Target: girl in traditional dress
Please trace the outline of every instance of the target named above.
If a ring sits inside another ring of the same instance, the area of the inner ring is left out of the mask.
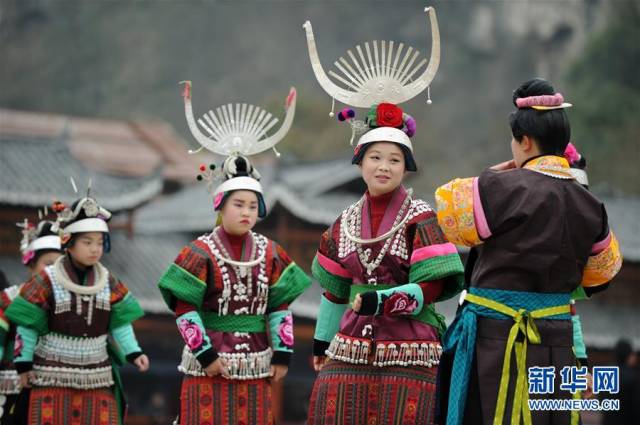
[[[310,58],[316,78],[332,98],[352,107],[370,108],[365,120],[357,120],[353,109],[343,109],[338,115],[338,120],[349,122],[352,127],[352,141],[359,135],[352,162],[360,167],[367,191],[359,201],[347,208],[322,237],[312,271],[324,290],[317,319],[314,344],[314,365],[319,374],[314,384],[309,411],[309,424],[359,424],[382,423],[433,424],[436,390],[435,380],[441,351],[440,338],[445,326],[443,317],[435,311],[433,303],[453,296],[461,290],[463,268],[457,251],[440,230],[435,213],[425,201],[416,198],[401,185],[406,172],[417,171],[411,139],[416,130],[416,121],[397,106],[428,88],[438,68],[440,51],[438,26],[434,8],[426,8],[432,31],[431,59],[419,60],[416,52],[408,63],[413,48],[403,51],[404,44],[391,41],[377,41],[356,47],[357,57],[349,50],[350,62],[344,57],[335,62],[342,75],[332,72],[326,75],[320,62],[310,22],[305,23]]]
[[[464,304],[444,338],[445,354],[441,370],[443,378],[443,419],[447,425],[474,424],[530,423],[536,425],[578,423],[578,411],[529,411],[528,371],[530,367],[555,367],[555,386],[549,389],[553,394],[531,394],[531,398],[569,398],[577,396],[558,389],[561,382],[559,374],[563,367],[577,365],[573,350],[573,329],[570,313],[571,293],[580,287],[589,295],[605,287],[620,269],[622,260],[616,238],[610,230],[604,205],[577,182],[563,154],[570,139],[570,125],[564,109],[571,106],[546,80],[532,79],[514,90],[513,102],[517,110],[510,115],[512,159],[482,172],[479,177],[454,180],[437,189],[438,219],[447,237],[456,244],[477,247],[477,257],[470,272],[470,287],[463,299]]]
[[[293,316],[288,307],[311,283],[310,279],[295,263],[278,243],[252,231],[257,219],[265,217],[266,209],[258,173],[245,155],[273,147],[288,130],[295,108],[295,90],[292,89],[286,101],[287,117],[282,129],[272,138],[261,138],[265,135],[259,128],[254,134],[251,114],[246,111],[247,105],[237,105],[236,116],[230,104],[225,113],[232,112],[226,128],[224,117],[213,117],[218,126],[204,127],[220,139],[207,139],[203,145],[215,153],[229,155],[219,174],[214,166],[202,167],[199,180],[205,179],[212,183],[217,176],[226,180],[213,191],[213,209],[219,213],[218,225],[212,231],[201,236],[185,247],[160,279],[159,286],[167,305],[175,313],[178,329],[186,344],[179,369],[184,375],[180,399],[179,425],[192,425],[205,423],[224,424],[273,424],[270,382],[280,380],[286,375],[293,348]],[[191,86],[188,82],[184,94],[187,117],[198,142],[203,139],[191,113]]]
[[[1,361],[0,370],[0,425],[13,424],[16,418],[14,404],[20,391],[19,378],[13,362],[14,342],[16,331],[16,326],[6,318],[5,312],[15,297],[18,295],[21,285],[14,285],[3,289],[0,293],[0,357]],[[45,267],[52,265],[58,257],[62,254],[60,237],[50,229],[53,225],[52,221],[42,220],[36,225],[26,220],[18,225],[22,230],[23,237],[20,246],[20,250],[22,254],[22,262],[27,268],[31,278],[43,271]]]
[[[144,315],[142,309],[123,283],[99,262],[103,254],[110,249],[108,222],[112,214],[87,195],[69,206],[59,203],[54,204],[54,209],[59,215],[53,230],[59,230],[65,254],[26,283],[6,311],[7,318],[18,325],[14,351],[16,368],[23,388],[30,388],[30,393],[27,420],[29,424],[123,424],[125,410],[116,362],[121,362],[125,357],[142,372],[148,369],[150,362],[137,343],[131,323]],[[110,346],[107,339],[111,334],[118,347]],[[116,353],[123,354],[122,358],[116,358]]]

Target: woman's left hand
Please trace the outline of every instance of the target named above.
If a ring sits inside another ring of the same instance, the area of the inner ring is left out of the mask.
[[[271,375],[272,379],[274,382],[278,382],[280,380],[285,377],[288,371],[288,366],[276,364],[277,365],[271,365]]]
[[[355,298],[351,305],[352,310],[357,313],[360,311],[362,304],[362,298],[360,294],[356,294]]]
[[[139,368],[137,369],[141,372],[146,372],[149,368],[149,364],[150,366],[149,360],[146,354],[142,354],[134,360],[134,364]]]

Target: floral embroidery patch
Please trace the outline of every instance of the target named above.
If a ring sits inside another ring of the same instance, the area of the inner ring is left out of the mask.
[[[293,320],[292,315],[288,314],[283,318],[278,326],[278,336],[280,340],[280,347],[284,347],[292,351],[294,342],[293,327]]]
[[[395,292],[389,296],[384,293],[381,297],[382,310],[384,314],[389,316],[398,315],[405,315],[412,314],[417,309],[419,304],[414,295],[401,292]]]
[[[193,320],[189,319],[181,319],[179,326],[179,330],[184,340],[189,348],[192,352],[196,352],[202,348],[204,340],[202,330]]]

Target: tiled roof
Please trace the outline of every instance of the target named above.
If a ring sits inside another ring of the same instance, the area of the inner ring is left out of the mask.
[[[116,211],[135,207],[153,198],[162,190],[163,182],[160,167],[145,176],[139,177],[113,175],[91,170],[73,156],[65,137],[41,138],[0,135],[0,204],[4,204],[37,207],[50,203],[55,199],[69,202],[76,198],[69,179],[71,175],[75,180],[81,193],[85,192],[88,181],[92,179],[92,193],[105,207]]]

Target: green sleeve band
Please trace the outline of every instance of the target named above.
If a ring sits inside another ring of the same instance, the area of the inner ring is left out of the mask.
[[[333,303],[324,296],[322,295],[316,323],[314,338],[321,341],[330,342],[339,330],[340,322],[347,308],[347,304],[341,304]]]
[[[342,299],[346,299],[349,297],[350,287],[352,280],[334,275],[325,270],[319,263],[316,256],[312,264],[312,274],[319,282],[321,287],[336,297]]]
[[[144,312],[135,298],[131,293],[127,293],[123,299],[111,306],[111,310],[109,328],[110,331],[132,322],[144,316]]]
[[[267,307],[271,309],[284,304],[289,304],[304,292],[307,288],[311,286],[311,280],[307,274],[302,269],[292,262],[285,269],[276,283],[269,290]]]
[[[5,313],[8,319],[17,325],[29,327],[37,331],[38,335],[43,335],[49,332],[48,325],[48,315],[43,309],[36,305],[29,302],[21,296],[17,296],[10,305]]]
[[[293,328],[293,316],[291,311],[287,310],[279,310],[269,314],[268,317],[271,341],[271,346],[274,351],[281,351],[291,353],[293,352],[294,341]]]
[[[160,279],[158,285],[164,300],[168,307],[173,310],[175,307],[175,299],[179,299],[186,302],[194,305],[200,310],[207,286],[206,283],[176,264],[171,264]]]
[[[574,352],[577,358],[582,359],[587,358],[586,347],[584,341],[582,330],[581,323],[579,315],[574,315],[571,317],[573,326],[573,342]]]
[[[195,311],[190,311],[178,317],[176,321],[180,333],[187,346],[196,357],[198,355],[213,347],[207,334],[202,320],[199,314]]]
[[[455,296],[462,291],[464,284],[464,267],[461,261],[459,254],[455,253],[446,255],[434,257],[412,264],[410,268],[409,279],[412,282],[424,282],[448,278],[444,283],[442,292],[436,301],[443,301]]]
[[[395,315],[416,316],[422,311],[424,304],[424,298],[421,287],[418,284],[411,283],[382,290],[377,290],[378,306],[376,314],[383,315],[385,307],[391,310],[390,314]],[[407,296],[403,296],[391,298],[393,294],[398,294],[399,292]],[[386,306],[385,303],[391,303],[391,306]]]
[[[22,343],[22,347],[18,349],[18,356],[14,357],[14,362],[32,362],[34,354],[35,348],[38,338],[38,334],[36,330],[29,327],[18,325],[16,333],[16,340],[19,341],[18,346]]]
[[[112,330],[111,333],[115,341],[121,349],[124,352],[125,356],[133,353],[142,351],[136,339],[135,334],[133,328],[131,324],[126,324]]]

